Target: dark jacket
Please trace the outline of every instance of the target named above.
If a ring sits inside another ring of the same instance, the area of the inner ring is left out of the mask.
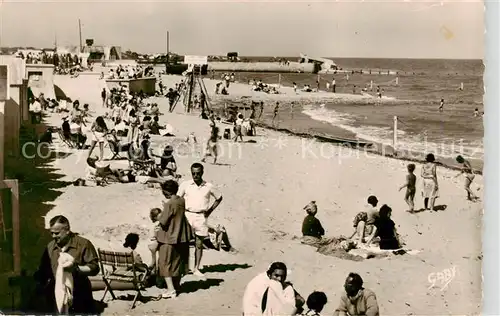
[[[159,219],[161,230],[157,232],[156,237],[159,243],[174,244],[186,243],[190,241],[192,236],[192,230],[185,216],[185,203],[184,198],[174,195],[163,205],[163,210]]]

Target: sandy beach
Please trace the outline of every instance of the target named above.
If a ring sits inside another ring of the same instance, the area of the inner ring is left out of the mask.
[[[365,152],[258,128],[253,143],[233,143],[223,139],[220,144],[221,156],[219,165],[205,164],[205,179],[218,187],[225,199],[208,221],[226,226],[232,242],[239,252],[235,254],[213,251],[205,252],[202,264],[208,281],[199,281],[190,274],[182,280],[187,290],[175,299],[140,303],[130,314],[198,315],[240,315],[242,297],[245,286],[255,275],[266,270],[270,263],[277,260],[285,262],[292,271],[289,278],[305,298],[314,290],[324,291],[329,298],[323,314],[332,314],[338,304],[346,274],[356,271],[364,278],[366,288],[372,289],[377,295],[381,315],[435,315],[456,314],[477,315],[481,309],[481,233],[482,203],[467,202],[462,177],[454,179],[457,171],[438,167],[440,197],[436,203],[440,211],[410,214],[405,211],[404,193],[397,190],[405,181],[407,162]],[[40,214],[48,219],[59,214],[67,216],[74,230],[92,241],[96,247],[109,248],[119,247],[129,231],[139,233],[141,237],[138,250],[143,258],[149,258],[145,238],[150,225],[149,209],[161,206],[162,196],[160,190],[138,183],[126,184],[112,184],[105,187],[66,187],[54,202],[54,208],[47,214]],[[392,207],[394,220],[409,249],[420,250],[418,254],[355,262],[319,254],[311,247],[300,244],[301,226],[305,213],[302,208],[313,199],[319,207],[318,217],[325,228],[327,236],[350,235],[352,231],[352,219],[363,207],[369,195],[376,195],[381,203]],[[151,98],[148,102],[157,102],[165,115],[160,117],[160,123],[173,125],[175,137],[153,137],[152,142],[157,151],[166,144],[173,144],[182,180],[190,179],[190,165],[198,160],[210,131],[208,122],[199,118],[197,114],[184,114],[180,103],[174,113],[167,113],[168,99]],[[344,94],[312,93],[294,95],[292,88],[282,86],[279,96],[252,92],[247,84],[231,84],[229,96],[213,95],[216,80],[204,80],[213,104],[236,99],[291,102],[297,100],[341,100],[356,98],[363,102],[367,97]],[[76,79],[56,75],[55,82],[70,98],[89,104],[94,117],[105,113],[99,96],[104,82],[94,75],[81,75]],[[54,145],[58,150],[72,153],[51,163],[64,176],[60,181],[71,181],[84,176],[87,151],[68,150],[56,141]],[[123,314],[128,312],[130,301],[108,301],[104,314]],[[455,275],[445,282],[438,281],[433,285],[430,280],[447,269],[454,269]],[[198,137],[198,146],[192,147],[181,144],[191,131]],[[472,188],[482,199],[483,177],[477,175]],[[181,76],[162,76],[163,83],[169,88],[181,80]],[[48,125],[60,126],[62,115],[52,113],[47,120]],[[416,209],[423,208],[420,178],[417,182]],[[145,292],[145,296],[156,296],[161,290],[152,287]],[[112,166],[124,165],[127,161],[112,161]],[[94,292],[94,299],[100,299],[103,292]],[[417,164],[416,174],[419,179],[421,165]],[[222,129],[231,127],[220,124]]]

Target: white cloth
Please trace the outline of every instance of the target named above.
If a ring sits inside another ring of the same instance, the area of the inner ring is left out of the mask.
[[[41,104],[37,101],[36,101],[29,106],[30,108],[29,110],[34,113],[40,113],[42,110]]]
[[[270,280],[265,271],[252,279],[248,284],[245,290],[243,298],[243,316],[265,316],[278,315],[283,316],[294,315],[296,311],[295,304],[295,294],[292,286],[287,286],[284,290],[279,282]],[[262,304],[264,293],[268,290],[266,308],[262,313]]]
[[[67,104],[66,100],[60,100],[59,103],[59,107],[58,105],[59,110],[67,110]]]
[[[103,133],[94,131],[93,134],[93,141],[95,141],[99,143],[104,143],[105,141],[105,136],[104,138],[105,134]]]
[[[75,123],[71,123],[70,126],[70,130],[71,134],[75,134],[83,132],[82,131],[82,129],[80,125]]]
[[[55,298],[57,306],[59,313],[68,313],[70,307],[72,303],[73,297],[73,278],[72,273],[64,270],[64,268],[69,267],[74,264],[74,258],[63,249],[58,259],[58,266],[56,271],[55,282]]]
[[[123,131],[127,130],[127,126],[123,121],[119,123],[120,124],[115,125],[114,129],[117,131]]]

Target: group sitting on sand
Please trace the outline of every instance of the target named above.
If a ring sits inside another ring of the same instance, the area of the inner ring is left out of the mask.
[[[315,200],[303,207],[307,214],[303,221],[302,230],[302,243],[317,247],[323,254],[325,249],[329,249],[329,251],[340,250],[347,252],[353,249],[358,248],[369,249],[372,245],[377,246],[382,250],[396,250],[400,249],[402,245],[394,223],[391,218],[392,209],[388,206],[384,204],[380,209],[377,209],[378,199],[374,196],[370,196],[367,201],[368,203],[366,209],[360,212],[355,216],[353,221],[354,231],[351,236],[346,238],[342,236],[327,238],[325,237],[325,231],[319,220],[316,216],[318,210]]]
[[[274,315],[287,316],[299,315],[306,316],[319,316],[327,302],[327,297],[324,292],[316,291],[312,292],[306,300],[300,295],[293,285],[287,278],[289,274],[287,266],[282,262],[273,262],[267,271],[259,274],[250,281],[246,287],[243,297],[243,316],[257,316],[255,315],[268,316]],[[334,313],[335,316],[353,316],[358,315],[379,316],[379,308],[376,296],[374,292],[363,287],[363,280],[359,274],[355,273],[349,273],[344,284],[344,291],[341,296],[339,304]]]

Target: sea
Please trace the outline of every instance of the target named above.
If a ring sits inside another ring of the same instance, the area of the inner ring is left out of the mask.
[[[397,149],[419,152],[432,152],[441,157],[453,157],[459,154],[478,160],[483,160],[483,115],[484,111],[483,100],[484,87],[483,82],[484,65],[482,60],[405,59],[332,58],[338,66],[344,70],[363,71],[363,73],[312,74],[302,73],[272,73],[240,72],[235,74],[237,82],[247,82],[252,79],[261,80],[265,83],[289,86],[295,81],[301,89],[306,83],[315,88],[318,78],[321,90],[326,90],[326,83],[335,78],[337,93],[360,93],[362,88],[367,88],[366,93],[376,96],[378,86],[382,92],[383,100],[375,98],[370,102],[363,101],[345,102],[305,102],[294,107],[293,114],[283,105],[280,114],[280,127],[303,133],[319,134],[335,137],[357,138],[392,146],[393,136],[394,116],[397,116]],[[266,111],[265,120],[271,120],[272,111]],[[440,99],[444,99],[443,112],[439,111]],[[252,58],[255,60],[267,60],[264,58]],[[479,115],[474,115],[476,108]],[[394,74],[388,75],[387,70]]]

